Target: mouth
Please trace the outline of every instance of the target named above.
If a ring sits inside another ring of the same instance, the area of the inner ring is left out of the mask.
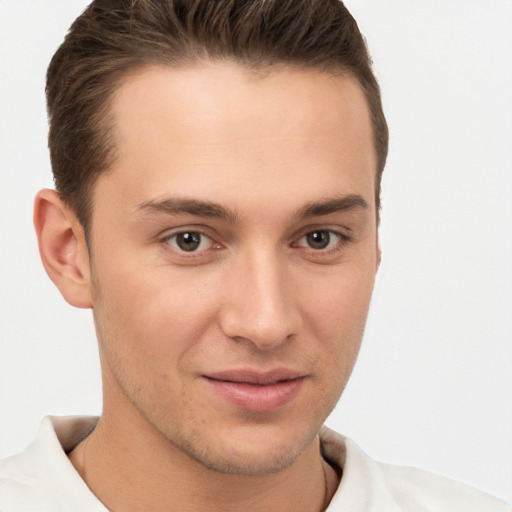
[[[262,372],[251,370],[231,370],[207,374],[203,376],[216,394],[236,407],[249,411],[258,412],[272,411],[281,408],[293,400],[299,392],[306,377],[306,374],[286,369],[276,369],[269,371]]]

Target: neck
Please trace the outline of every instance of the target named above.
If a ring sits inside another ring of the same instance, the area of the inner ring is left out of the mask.
[[[337,483],[335,471],[321,458],[318,438],[313,442],[292,466],[278,473],[262,475],[231,475],[209,469],[182,452],[157,432],[141,417],[136,421],[125,422],[105,413],[92,434],[70,453],[70,459],[78,472],[92,491],[109,510],[131,512],[153,510],[207,511],[212,510],[255,512],[273,510],[300,512],[323,511],[334,493]]]

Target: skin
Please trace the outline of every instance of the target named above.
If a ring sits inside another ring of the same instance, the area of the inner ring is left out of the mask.
[[[294,68],[276,68],[262,76],[232,63],[206,63],[188,69],[146,68],[124,79],[112,102],[118,160],[95,184],[89,252],[80,224],[54,191],[41,191],[36,199],[35,220],[43,263],[68,303],[93,309],[103,373],[104,410],[96,430],[70,454],[70,460],[98,498],[111,510],[323,510],[336,489],[337,473],[320,457],[318,431],[345,388],[359,349],[379,260],[374,185],[376,163],[369,113],[362,91],[354,79]],[[284,405],[265,411],[246,410],[221,395],[206,377],[216,372],[239,369],[261,372],[274,368],[292,370],[301,376],[297,392]],[[179,233],[195,233],[201,243],[194,251],[181,250]],[[324,249],[312,245],[312,233],[329,242]],[[324,471],[329,485],[324,493]]]

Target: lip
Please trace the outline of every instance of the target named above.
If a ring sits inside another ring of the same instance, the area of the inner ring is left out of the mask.
[[[303,373],[287,369],[276,369],[262,372],[250,369],[242,369],[217,372],[203,375],[208,384],[212,387],[214,391],[237,407],[246,410],[256,412],[264,412],[276,410],[293,400],[300,390],[306,377]]]

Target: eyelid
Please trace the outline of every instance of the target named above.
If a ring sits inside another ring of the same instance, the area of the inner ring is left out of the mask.
[[[348,227],[338,225],[326,224],[311,224],[313,225],[308,225],[296,231],[290,238],[293,243],[303,237],[310,233],[320,231],[327,231],[338,235],[345,240],[349,241],[353,239],[353,231]]]
[[[209,229],[207,229],[203,226],[191,225],[186,226],[181,226],[163,231],[158,236],[158,241],[168,250],[172,250],[173,253],[177,255],[187,257],[187,258],[196,257],[203,255],[211,249],[220,249],[224,245],[217,241],[217,237],[211,234]],[[207,248],[188,252],[179,248],[175,244],[170,243],[170,239],[184,233],[196,233],[210,241]]]
[[[190,232],[197,233],[212,239],[216,238],[215,234],[213,234],[211,229],[206,226],[202,225],[194,224],[186,224],[168,228],[162,230],[157,234],[155,238],[159,240],[164,241],[178,234]]]
[[[317,232],[327,232],[330,236],[334,235],[337,239],[333,245],[338,245],[340,241],[347,239],[343,234],[338,231],[331,229],[314,229],[306,232],[297,240],[296,244],[300,247],[304,247],[311,250],[316,251],[327,251],[333,247],[328,246],[324,248],[315,249],[314,247],[310,247],[306,245],[298,245],[298,242],[306,238],[309,234]]]
[[[329,264],[335,262],[344,255],[349,246],[354,240],[351,229],[339,226],[325,225],[310,225],[300,230],[294,238],[291,247],[296,250],[304,257],[312,262]],[[317,231],[327,231],[334,234],[339,238],[333,246],[321,249],[312,248],[305,244],[298,245],[298,242],[310,233]]]
[[[187,231],[175,233],[167,238],[167,243],[171,245],[180,253],[190,254],[191,253],[199,253],[203,252],[208,249],[208,247],[204,248],[203,245],[211,246],[213,240],[208,236],[203,233],[187,230]],[[191,251],[187,251],[179,247],[177,239],[179,236],[186,233],[199,235],[200,239],[199,245],[197,249]],[[171,241],[175,238],[175,242]]]

